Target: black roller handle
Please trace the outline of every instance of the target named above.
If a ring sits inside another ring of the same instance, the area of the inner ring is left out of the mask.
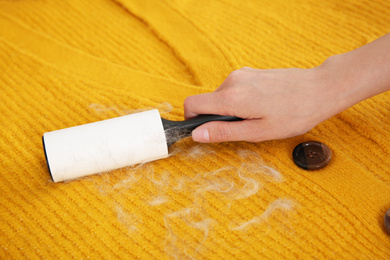
[[[181,121],[173,121],[162,118],[162,123],[165,131],[167,143],[168,147],[169,147],[179,140],[183,138],[191,136],[192,131],[197,127],[205,123],[213,121],[240,121],[244,119],[232,116],[210,115],[200,115],[193,118],[187,120]]]

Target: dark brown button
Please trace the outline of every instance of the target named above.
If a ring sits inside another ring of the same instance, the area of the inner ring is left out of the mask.
[[[331,151],[328,146],[320,142],[314,141],[307,141],[309,142],[304,142],[296,146],[293,151],[293,159],[295,164],[301,168],[308,170],[313,170],[320,169],[324,167],[328,164],[330,160],[332,155]]]
[[[388,209],[385,215],[384,220],[384,224],[386,229],[389,234],[390,234],[390,209]]]

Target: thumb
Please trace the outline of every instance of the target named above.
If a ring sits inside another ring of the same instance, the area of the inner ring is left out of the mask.
[[[229,122],[218,121],[210,122],[206,123],[196,128],[192,133],[192,137],[194,141],[198,142],[207,143],[211,143],[233,141],[255,141],[259,140],[259,130],[256,126],[256,120],[243,120],[245,121]]]

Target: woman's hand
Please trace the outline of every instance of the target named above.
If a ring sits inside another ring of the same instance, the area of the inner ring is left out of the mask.
[[[235,122],[211,122],[203,125],[194,130],[192,136],[194,141],[205,142],[244,141],[257,142],[269,140],[286,138],[304,134],[318,124],[339,112],[341,108],[338,103],[343,102],[337,98],[337,86],[331,84],[332,80],[321,67],[310,69],[284,69],[262,70],[245,67],[231,73],[215,92],[188,97],[184,103],[185,115],[187,119],[200,114],[213,114],[237,116],[246,120]]]

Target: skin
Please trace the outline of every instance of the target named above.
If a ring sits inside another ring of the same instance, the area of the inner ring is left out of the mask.
[[[215,114],[241,117],[246,120],[234,122],[211,122],[201,125],[192,132],[193,141],[208,143],[231,141],[237,141],[260,142],[268,140],[283,139],[304,134],[320,123],[364,100],[384,92],[390,90],[390,33],[378,39],[353,51],[329,57],[324,63],[317,67],[308,69],[300,69],[296,68],[263,70],[246,67],[232,72],[214,92],[187,97],[184,102],[185,118],[191,118],[200,114]]]

